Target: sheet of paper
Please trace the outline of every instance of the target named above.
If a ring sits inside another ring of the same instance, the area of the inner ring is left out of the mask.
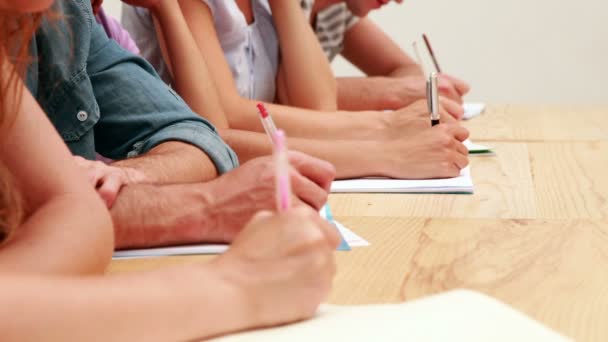
[[[483,103],[466,103],[463,105],[465,114],[464,115],[464,120],[468,120],[480,115],[485,111],[486,107],[487,106]]]
[[[336,227],[337,227],[345,241],[346,241],[351,248],[360,247],[365,247],[370,246],[370,243],[337,221],[333,221]]]
[[[331,192],[336,193],[453,193],[472,194],[474,191],[474,187],[469,166],[461,171],[460,176],[454,178],[440,179],[416,180],[404,180],[381,178],[368,178],[333,181],[331,188]]]
[[[228,250],[229,245],[223,244],[201,244],[199,245],[179,246],[159,248],[155,248],[131,250],[118,251],[114,253],[113,259],[123,259],[144,258],[170,256],[201,255],[221,254]],[[337,250],[346,251],[351,250],[352,247],[360,247],[369,246],[368,242],[338,222],[334,221],[329,206],[325,206],[320,212],[321,216],[334,224],[344,239]]]
[[[471,140],[467,139],[463,143],[467,148],[469,152],[470,155],[495,155],[495,153],[490,147],[473,143]]]
[[[539,341],[548,342],[564,342],[569,340],[507,305],[480,293],[467,290],[457,290],[401,304],[377,305],[360,306],[356,307],[322,306],[315,318],[307,321],[280,327],[243,333],[211,340],[210,342],[255,342],[259,341],[270,342],[288,341],[292,342],[327,341],[370,342],[401,342],[408,341],[425,342],[452,341],[485,342]]]

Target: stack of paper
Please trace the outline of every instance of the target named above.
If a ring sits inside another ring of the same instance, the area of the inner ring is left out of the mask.
[[[486,106],[484,103],[466,103],[463,105],[464,109],[464,119],[467,120],[471,119],[482,114],[485,110]]]
[[[280,327],[243,333],[211,340],[213,342],[249,342],[258,341],[271,342],[288,341],[293,342],[328,341],[367,342],[371,341],[386,342],[398,342],[411,341],[422,342],[439,341],[496,342],[529,341],[562,342],[569,340],[564,337],[508,306],[496,300],[476,292],[465,290],[458,290],[402,304],[361,306],[355,307],[323,306],[315,317],[308,321]]]
[[[367,178],[347,180],[333,181],[331,188],[331,192],[336,193],[456,193],[471,194],[475,191],[470,171],[470,167],[467,167],[461,171],[460,176],[454,178],[421,180],[405,180],[381,178]]]

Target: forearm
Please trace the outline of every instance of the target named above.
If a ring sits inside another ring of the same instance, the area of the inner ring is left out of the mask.
[[[127,186],[123,188],[114,205],[111,212],[115,227],[115,241],[116,249],[152,247],[196,243],[204,241],[211,242],[220,240],[217,235],[213,236],[209,234],[211,228],[215,227],[212,216],[204,214],[210,203],[208,195],[204,192],[205,184],[166,185],[162,186],[139,184]]]
[[[271,114],[277,127],[283,130],[291,137],[297,137],[319,139],[367,139],[377,137],[386,129],[383,113],[375,112],[321,112],[273,104],[265,104]],[[259,132],[265,132],[256,112],[256,102],[239,97],[224,101],[231,128]]]
[[[408,103],[402,99],[404,92],[400,92],[399,88],[394,80],[386,77],[342,77],[337,79],[338,83],[338,106],[340,110],[360,110],[364,109],[383,110],[393,110],[405,107],[410,103],[414,102],[418,98],[412,98]]]
[[[71,278],[2,278],[3,289],[0,300],[3,304],[0,309],[0,324],[4,341],[134,341],[138,340],[155,341],[187,341],[203,339],[233,331],[250,327],[254,319],[242,295],[221,278],[212,262],[204,265],[188,265],[147,273],[137,273],[85,279]]]
[[[277,28],[281,50],[281,67],[284,79],[280,82],[289,101],[287,104],[298,107],[320,110],[336,110],[337,96],[336,81],[328,61],[310,26],[302,12],[298,1],[275,0],[270,2],[274,20]]]
[[[386,163],[380,162],[370,163],[370,157],[361,158],[364,156],[377,156],[383,152],[382,143],[371,140],[362,141],[348,140],[325,140],[293,138],[288,138],[289,149],[302,152],[327,161],[333,164],[336,169],[336,178],[340,179],[373,176],[381,176],[386,174],[385,169]],[[272,153],[272,146],[268,137],[263,134],[252,132],[232,130],[221,131],[222,136],[237,153],[243,162],[254,158]]]
[[[88,198],[78,195],[64,195],[56,197],[36,210],[17,230],[15,235],[11,241],[0,248],[0,268],[3,272],[30,273],[65,275],[102,273],[110,260],[113,248],[113,235],[110,218],[101,201],[97,198]]]
[[[208,181],[217,177],[218,173],[214,164],[208,156],[198,148],[188,144],[179,142],[166,142],[154,148],[144,155],[140,157],[127,159],[113,163],[114,166],[134,169],[144,174],[146,183],[161,184],[188,183]]]
[[[405,63],[396,68],[385,76],[397,78],[396,77],[416,76],[425,77],[422,67],[411,60],[407,62],[409,63]]]
[[[151,10],[154,16],[164,55],[170,63],[173,81],[172,86],[195,112],[207,119],[219,128],[228,128],[228,123],[217,94],[217,90],[208,69],[205,61],[184,18],[177,0],[164,0]]]

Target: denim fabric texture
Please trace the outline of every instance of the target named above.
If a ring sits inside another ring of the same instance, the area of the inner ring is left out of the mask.
[[[107,36],[102,27],[96,23],[89,0],[58,0],[52,10],[62,17],[58,20],[45,20],[31,44],[31,52],[35,60],[29,70],[26,82],[28,87],[50,119],[63,139],[74,154],[93,160],[96,152],[108,158],[118,160],[143,154],[162,143],[170,141],[179,141],[198,147],[212,159],[219,173],[224,173],[239,165],[236,154],[224,143],[211,123],[195,114],[179,96],[160,79],[150,64],[143,59],[125,50]]]

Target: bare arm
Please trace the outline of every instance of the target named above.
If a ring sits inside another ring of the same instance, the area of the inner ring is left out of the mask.
[[[335,111],[337,107],[337,98],[336,81],[328,61],[309,24],[303,14],[298,1],[270,0],[270,4],[277,29],[281,54],[281,62],[279,70],[278,96],[281,103],[292,106],[317,110]]]
[[[340,241],[335,229],[319,217],[318,212],[304,208],[296,208],[285,214],[273,215],[268,212],[258,214],[233,243],[229,251],[206,264],[181,265],[154,272],[124,274],[105,277],[72,278],[64,277],[24,277],[4,276],[0,278],[4,292],[0,293],[0,324],[3,340],[16,341],[132,341],[136,340],[157,341],[197,341],[240,330],[279,325],[312,317],[320,303],[327,298],[335,271],[334,251]]]
[[[16,120],[5,136],[0,137],[0,158],[16,178],[20,190],[25,196],[28,211],[26,220],[17,230],[12,240],[0,248],[0,269],[5,271],[63,274],[77,274],[102,273],[109,261],[113,246],[112,225],[109,214],[92,187],[88,185],[84,176],[78,173],[72,157],[49,121],[31,95],[19,80],[18,85],[21,89],[23,95]],[[9,106],[15,104],[14,99],[9,99]]]
[[[219,99],[214,81],[208,71],[208,67],[200,52],[185,20],[177,0],[164,0],[149,9],[154,16],[155,27],[165,61],[171,72],[173,81],[172,85],[193,110],[212,122],[217,128],[228,128],[228,122]],[[172,61],[179,61],[179,63],[172,63]]]
[[[112,165],[127,169],[134,169],[144,174],[146,183],[161,184],[179,183],[202,182],[216,178],[218,174],[217,170],[210,158],[198,148],[188,144],[179,142],[166,142],[154,148],[144,155],[140,157],[127,159],[113,163]]]
[[[145,274],[141,273],[85,279],[63,278],[26,278],[2,277],[3,290],[0,296],[3,304],[0,310],[0,320],[4,339],[11,341],[131,341],[144,339],[148,341],[182,341],[198,339],[244,328],[250,325],[254,318],[246,316],[249,311],[243,296],[222,278],[214,264],[196,266],[185,266]],[[21,313],[16,316],[15,307]]]
[[[256,102],[242,97],[238,94],[235,83],[217,37],[213,23],[213,18],[209,9],[204,3],[198,0],[180,0],[183,12],[200,51],[207,65],[214,65],[209,71],[217,87],[221,103],[228,117],[230,128],[263,132],[263,128],[256,113]],[[272,114],[276,124],[287,132],[289,136],[326,139],[333,138],[339,139],[379,137],[387,128],[383,119],[383,113],[373,112],[320,112],[284,106],[269,104],[268,107]]]
[[[411,58],[382,30],[370,18],[361,18],[345,35],[343,56],[365,73],[368,77],[338,78],[338,108],[348,110],[375,109],[395,109],[404,107],[417,100],[426,97],[424,76],[419,65]],[[469,91],[468,85],[462,81],[444,74],[440,82],[440,90],[443,96],[457,102],[462,102],[462,96]],[[459,116],[458,112],[452,115]]]

